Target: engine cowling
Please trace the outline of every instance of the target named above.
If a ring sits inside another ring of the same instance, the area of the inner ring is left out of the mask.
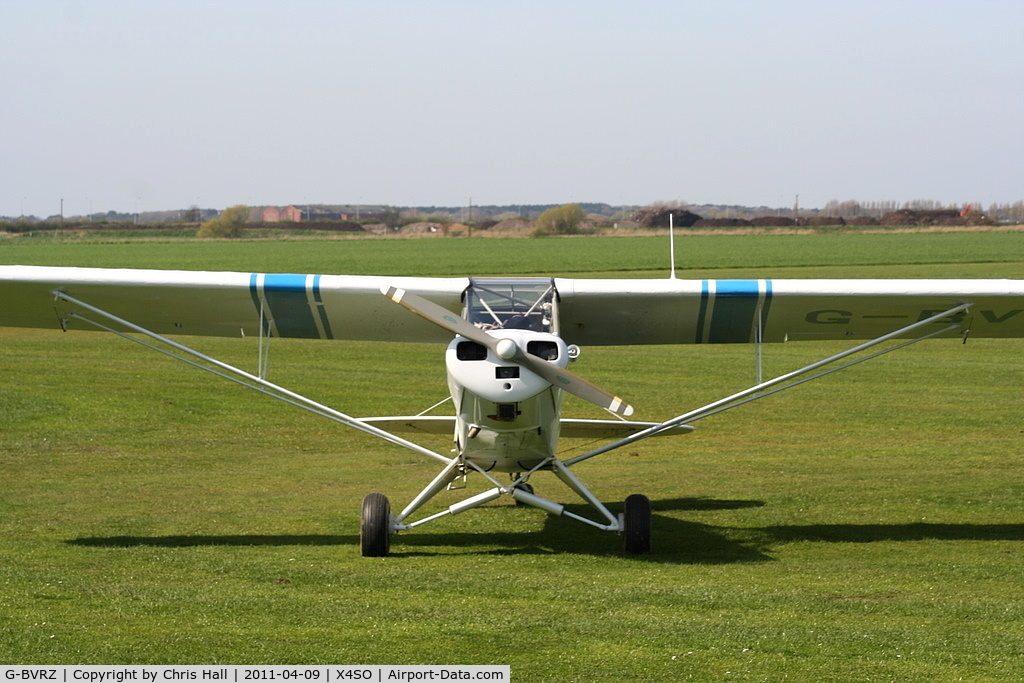
[[[507,329],[487,333],[501,340],[493,352],[482,345],[458,336],[449,345],[446,352],[446,365],[450,380],[479,397],[497,403],[515,403],[531,398],[551,386],[549,382],[513,361],[517,352],[525,352],[564,368],[569,362],[568,349],[563,340],[556,335],[525,330]]]

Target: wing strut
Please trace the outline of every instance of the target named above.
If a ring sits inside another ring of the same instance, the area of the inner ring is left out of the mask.
[[[873,354],[821,372],[810,377],[794,381],[798,377],[853,355],[922,327],[939,322],[956,314],[967,311],[973,304],[966,303],[937,314],[794,371],[757,384],[750,388],[709,404],[566,461],[565,466],[571,466],[579,462],[654,435],[661,431],[704,418],[798,385],[929,338],[960,328],[960,323],[954,323],[940,329]]]
[[[763,308],[764,307],[763,298],[759,298],[756,311],[755,350],[755,383],[760,385],[763,381],[763,325],[764,321]]]
[[[269,327],[266,326],[265,309],[265,301],[261,296],[260,301],[259,339],[258,354],[258,371],[260,380],[266,380],[269,368],[270,332]]]
[[[59,291],[53,291],[55,298],[94,313],[116,324],[143,335],[171,348],[165,348],[128,334],[86,317],[74,311],[66,313],[62,322],[68,318],[77,319],[200,369],[321,416],[448,464],[453,460],[442,455],[296,393],[183,345],[79,300]]]

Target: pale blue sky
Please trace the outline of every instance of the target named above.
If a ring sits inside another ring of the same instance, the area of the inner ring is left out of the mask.
[[[56,214],[63,196],[67,215],[114,209],[123,211],[302,202],[437,205],[596,202],[639,204],[672,200],[778,206],[822,206],[831,199],[1011,202],[1024,198],[1024,6],[1022,0],[705,1],[376,1],[0,0],[0,215]]]

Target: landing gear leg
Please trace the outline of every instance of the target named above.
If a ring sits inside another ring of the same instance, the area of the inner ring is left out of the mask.
[[[360,535],[360,545],[362,557],[383,557],[388,555],[390,548],[391,524],[390,503],[385,495],[378,493],[371,493],[364,497],[362,504]]]
[[[651,520],[652,516],[650,499],[637,493],[627,497],[624,504],[623,527],[623,553],[632,555],[645,554],[651,552]]]

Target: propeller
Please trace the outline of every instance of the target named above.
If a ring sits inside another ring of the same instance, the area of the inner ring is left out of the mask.
[[[381,292],[390,299],[427,320],[465,338],[482,345],[504,360],[518,364],[538,375],[553,385],[587,401],[620,415],[627,416],[633,414],[633,407],[618,397],[605,391],[564,368],[529,354],[511,339],[492,336],[461,317],[439,305],[403,289],[392,287],[382,287]]]

